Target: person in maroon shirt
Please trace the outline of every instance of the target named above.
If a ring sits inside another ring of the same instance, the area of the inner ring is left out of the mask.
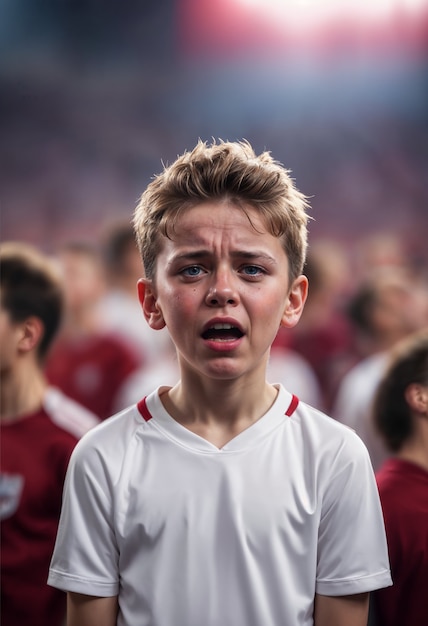
[[[98,248],[84,242],[70,242],[57,252],[57,260],[62,273],[65,295],[65,311],[63,324],[54,342],[46,361],[45,372],[50,383],[61,389],[64,393],[96,414],[99,418],[104,419],[125,408],[121,393],[128,378],[140,365],[145,355],[137,356],[119,334],[103,329],[98,306],[105,289],[105,278]]]
[[[60,279],[48,259],[38,251],[24,244],[8,242],[0,245],[0,289],[1,293],[0,316],[0,439],[1,455],[0,478],[1,562],[1,600],[0,619],[2,626],[62,626],[65,618],[65,594],[47,585],[48,570],[56,535],[60,512],[63,484],[70,455],[80,437],[100,420],[48,384],[43,372],[44,359],[60,323],[63,297]]]
[[[399,343],[393,353],[392,359],[375,396],[373,417],[377,428],[393,456],[384,463],[376,475],[384,516],[393,582],[393,586],[375,591],[372,597],[373,623],[379,626],[426,626],[428,622],[428,387],[428,328]]]

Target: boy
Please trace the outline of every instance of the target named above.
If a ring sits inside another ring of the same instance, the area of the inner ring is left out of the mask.
[[[377,471],[390,454],[382,439],[376,431],[371,418],[371,407],[376,390],[382,377],[391,351],[398,342],[426,325],[428,317],[428,301],[426,285],[404,268],[387,267],[373,271],[357,288],[350,302],[348,311],[361,347],[366,346],[360,353],[360,359],[343,377],[338,388],[332,412],[334,418],[355,430],[367,447],[374,470]]]
[[[107,226],[102,238],[102,250],[107,282],[107,290],[99,305],[99,317],[103,328],[118,335],[134,351],[143,372],[147,364],[152,368],[153,360],[162,357],[170,348],[170,340],[166,328],[161,332],[157,332],[142,322],[141,308],[138,299],[136,284],[141,275],[141,257],[136,243],[134,229],[128,219],[125,223],[121,222]]]
[[[152,329],[167,327],[177,350],[181,379],[173,388],[162,387],[85,438],[74,455],[69,471],[61,523],[50,572],[49,583],[69,591],[69,626],[309,626],[363,626],[367,621],[368,590],[390,584],[385,536],[377,490],[366,450],[353,432],[307,406],[282,387],[267,384],[265,374],[271,345],[280,326],[292,328],[301,316],[308,285],[302,273],[306,247],[306,201],[293,185],[287,172],[266,153],[257,157],[248,143],[199,144],[180,157],[148,186],[136,210],[134,222],[146,276],[137,283],[144,315]]]
[[[376,591],[373,597],[378,623],[384,626],[425,626],[428,622],[427,584],[428,580],[428,328],[400,342],[393,350],[388,367],[378,388],[374,402],[374,418],[375,424],[392,456],[382,466],[376,475],[384,515],[391,565],[391,571],[394,583],[393,587]]]
[[[1,290],[0,323],[1,390],[0,397],[1,462],[0,481],[1,557],[1,626],[15,626],[22,623],[28,626],[62,626],[65,617],[66,599],[64,592],[46,586],[46,581],[60,514],[63,483],[69,458],[78,438],[98,422],[96,417],[47,384],[43,371],[44,359],[60,324],[63,298],[61,283],[52,265],[45,256],[26,244],[9,242],[0,245],[0,286]]]
[[[76,241],[67,243],[56,254],[57,262],[62,275],[65,297],[65,308],[63,324],[46,361],[45,372],[49,381],[70,397],[90,410],[103,420],[126,407],[122,402],[122,392],[131,374],[138,370],[139,362],[134,352],[124,340],[115,333],[102,328],[99,305],[105,291],[105,280],[102,262],[97,248],[88,243]]]

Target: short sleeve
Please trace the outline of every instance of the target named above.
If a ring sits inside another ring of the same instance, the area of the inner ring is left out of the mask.
[[[70,460],[64,487],[62,510],[56,542],[49,573],[48,584],[63,590],[105,597],[117,595],[119,588],[118,563],[118,548],[115,540],[113,512],[112,490],[106,465],[95,448],[84,437],[77,445]]]
[[[350,430],[328,471],[323,496],[318,541],[317,575],[316,590],[318,594],[335,596],[356,594],[391,585],[386,538],[380,501],[373,471],[367,450],[361,440]]]

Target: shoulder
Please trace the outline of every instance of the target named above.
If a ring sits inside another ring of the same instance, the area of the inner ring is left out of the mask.
[[[56,387],[49,387],[46,392],[43,403],[43,407],[46,413],[54,424],[78,438],[82,437],[85,433],[101,422],[96,415],[66,395]]]
[[[145,422],[135,404],[98,424],[87,432],[80,440],[76,446],[72,458],[73,464],[85,466],[99,464],[112,467],[119,466],[130,452],[133,444],[140,431],[144,430]]]
[[[74,448],[68,467],[66,486],[66,493],[80,501],[85,498],[89,500],[101,498],[106,506],[111,507],[115,497],[127,499],[129,485],[135,480],[135,472],[139,474],[137,481],[139,486],[151,458],[150,453],[154,430],[156,439],[156,429],[152,427],[155,420],[145,420],[137,405],[133,405],[98,424],[84,435]]]
[[[76,444],[78,439],[73,433],[54,421],[43,405],[35,412],[21,417],[8,423],[0,423],[1,433],[2,454],[6,447],[9,456],[13,450],[18,450],[22,451],[25,447],[32,451],[32,456],[48,453],[49,456],[54,450],[60,456],[66,452],[70,452]]]
[[[416,505],[417,496],[423,493],[428,494],[428,472],[421,467],[411,462],[395,457],[391,457],[385,461],[381,467],[376,473],[376,480],[381,498],[383,502],[396,502],[398,507],[408,501],[414,501]]]
[[[332,436],[334,440],[340,440],[361,441],[353,429],[320,410],[300,400],[294,415],[313,432],[314,436],[328,439]]]
[[[418,537],[427,537],[428,525],[428,472],[408,462],[394,458],[387,460],[376,474],[376,479],[378,487],[387,534],[394,556],[399,544],[409,558],[415,547],[419,550]]]
[[[319,410],[303,402],[299,402],[298,406],[292,417],[299,426],[306,451],[321,463],[324,462],[326,466],[336,467],[340,463],[358,462],[370,463],[367,448],[361,439],[354,430]]]

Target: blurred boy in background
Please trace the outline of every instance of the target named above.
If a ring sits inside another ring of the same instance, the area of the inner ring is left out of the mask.
[[[133,350],[143,369],[148,365],[148,373],[154,366],[168,362],[171,346],[171,342],[167,331],[156,332],[147,325],[141,323],[141,306],[138,298],[137,283],[143,273],[143,268],[140,254],[138,250],[131,222],[120,222],[106,227],[101,240],[101,248],[106,277],[106,291],[99,303],[99,316],[101,327],[107,331],[115,334]]]
[[[428,603],[427,599],[428,583],[428,329],[401,342],[393,352],[389,366],[380,384],[375,397],[373,414],[375,426],[392,456],[382,466],[376,475],[384,516],[393,582],[393,586],[375,591],[373,595],[374,612],[379,626],[426,626],[428,622]]]
[[[43,363],[61,321],[63,292],[59,277],[46,257],[31,247],[18,243],[5,243],[0,246],[0,287],[1,291],[0,322],[1,422],[0,518],[1,523],[1,626],[61,626],[65,616],[65,594],[46,585],[49,562],[54,543],[60,511],[63,483],[70,454],[79,438],[99,421],[94,415],[65,396],[57,389],[49,387],[43,372]]]
[[[377,387],[383,375],[391,351],[398,342],[411,334],[428,326],[428,293],[426,285],[421,279],[403,268],[385,267],[376,270],[359,284],[350,300],[348,310],[354,326],[360,353],[360,360],[342,378],[336,395],[332,413],[335,418],[355,430],[365,443],[369,451],[374,469],[377,470],[389,454],[379,434],[374,430],[371,418],[371,407]]]
[[[106,288],[103,264],[98,249],[84,242],[68,243],[56,255],[63,282],[65,294],[65,311],[63,323],[46,361],[46,372],[48,379],[65,393],[94,412],[100,419],[105,419],[123,408],[121,400],[121,389],[130,374],[140,365],[135,351],[116,334],[103,328],[99,305]]]

